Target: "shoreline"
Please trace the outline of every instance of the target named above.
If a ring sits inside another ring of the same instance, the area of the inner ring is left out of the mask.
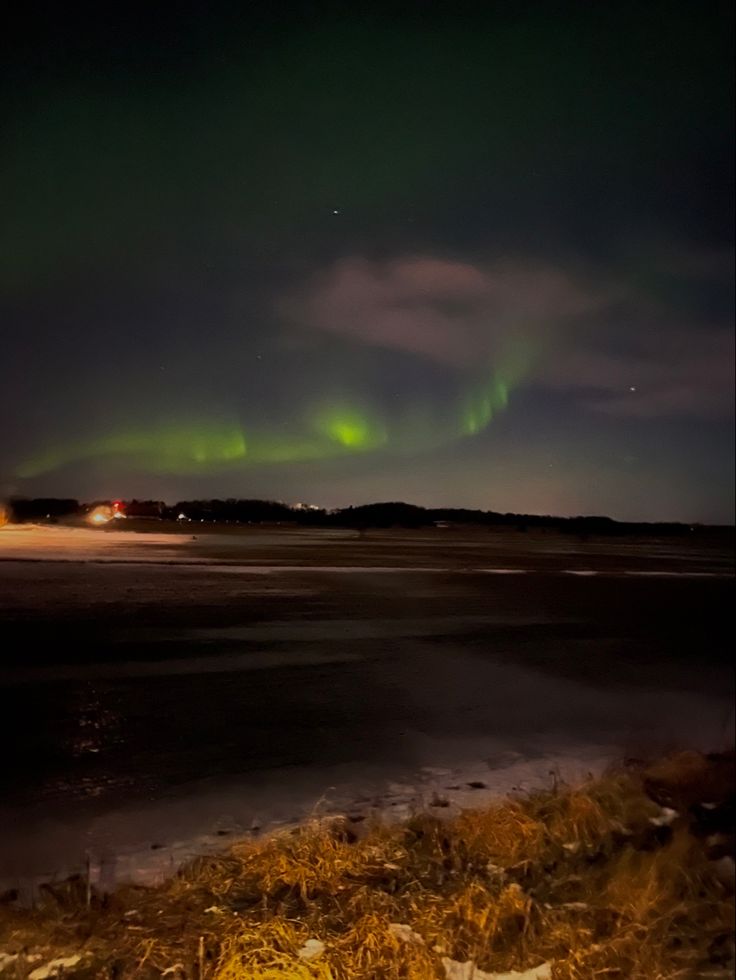
[[[653,976],[728,977],[733,965],[733,752],[704,754],[690,751],[649,764],[638,762],[600,776],[485,800],[471,807],[437,805],[395,814],[321,815],[250,841],[231,841],[217,854],[201,855],[158,886],[120,885],[107,895],[79,876],[43,889],[33,910],[23,910],[5,901],[0,907],[0,976],[33,980],[107,978],[194,980],[340,980],[398,976],[444,980],[473,976],[478,980],[565,980],[602,973],[644,980]]]
[[[515,793],[525,794],[544,791],[558,782],[577,783],[589,777],[600,777],[621,754],[615,746],[588,746],[566,751],[561,748],[531,759],[509,750],[494,759],[480,759],[459,765],[422,766],[414,771],[394,772],[391,777],[368,773],[360,780],[355,773],[322,771],[311,776],[313,783],[320,775],[327,788],[310,794],[303,785],[309,774],[300,773],[300,782],[289,801],[280,800],[274,792],[269,817],[268,792],[261,792],[249,827],[232,815],[238,796],[247,796],[247,791],[235,786],[210,791],[206,806],[208,829],[170,840],[163,829],[137,845],[116,847],[113,839],[102,848],[98,843],[78,847],[76,860],[70,855],[56,867],[43,872],[0,876],[0,893],[16,891],[25,907],[33,905],[40,886],[59,882],[75,875],[83,875],[93,887],[107,893],[124,884],[157,886],[176,875],[180,868],[196,858],[224,851],[235,844],[256,840],[299,826],[316,817],[330,819],[344,817],[357,823],[383,821],[392,825],[420,812],[433,812],[444,817],[457,815],[462,809],[489,806]],[[197,793],[190,793],[161,810],[154,822],[164,829],[197,799]],[[124,809],[107,815],[115,826],[131,821],[131,814]],[[35,841],[39,832],[34,828],[31,838]]]

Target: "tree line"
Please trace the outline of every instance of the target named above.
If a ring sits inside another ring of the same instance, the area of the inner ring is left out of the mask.
[[[330,510],[259,499],[215,499],[181,500],[172,505],[152,500],[119,501],[119,507],[128,519],[207,523],[292,525],[318,527],[344,527],[366,530],[372,528],[416,528],[444,526],[477,526],[489,528],[509,528],[522,532],[533,530],[554,530],[579,536],[636,534],[681,535],[718,529],[677,523],[620,522],[604,516],[565,517],[496,512],[462,508],[426,508],[402,502],[382,502]],[[113,501],[80,502],[69,498],[14,498],[8,504],[11,519],[19,523],[67,522],[82,521],[93,509],[102,505],[112,506]]]

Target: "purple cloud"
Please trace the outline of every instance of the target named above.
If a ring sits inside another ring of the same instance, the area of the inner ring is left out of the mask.
[[[524,383],[573,394],[586,409],[617,416],[656,417],[676,415],[715,416],[728,413],[732,405],[734,348],[733,331],[722,325],[685,318],[661,299],[630,283],[625,276],[604,278],[586,269],[523,261],[467,262],[420,255],[404,255],[382,263],[354,257],[342,259],[306,282],[280,305],[280,313],[299,329],[337,335],[359,344],[412,353],[461,372],[474,370],[521,341],[533,354]],[[683,276],[724,280],[730,273],[722,255],[702,254],[693,249],[679,251]]]

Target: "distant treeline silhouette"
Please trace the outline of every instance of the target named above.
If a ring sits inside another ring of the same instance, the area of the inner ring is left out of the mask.
[[[580,536],[637,534],[677,535],[725,530],[714,526],[674,523],[622,522],[603,516],[564,517],[495,512],[460,508],[426,508],[401,502],[383,502],[330,510],[266,500],[229,498],[179,501],[174,506],[155,500],[133,500],[121,502],[123,512],[130,519],[209,523],[292,525],[316,527],[345,527],[363,530],[374,528],[418,528],[436,526],[483,526],[489,528],[511,528],[521,532],[539,529],[555,530]],[[16,498],[8,502],[15,522],[81,522],[91,510],[110,501],[80,502],[74,499],[46,498]]]

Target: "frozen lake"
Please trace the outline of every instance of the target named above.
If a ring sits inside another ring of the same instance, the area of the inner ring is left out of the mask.
[[[577,542],[554,535],[493,535],[483,530],[368,533],[279,530],[187,535],[11,527],[0,532],[0,595],[4,640],[0,673],[1,723],[4,746],[15,746],[3,768],[0,849],[4,883],[72,869],[86,859],[116,867],[115,875],[160,873],[198,847],[304,816],[321,800],[323,809],[390,802],[401,808],[442,792],[463,802],[467,779],[484,782],[490,792],[537,785],[554,769],[574,776],[601,767],[608,759],[680,745],[710,747],[724,743],[733,724],[728,607],[732,597],[731,557],[726,547],[665,540]]]

